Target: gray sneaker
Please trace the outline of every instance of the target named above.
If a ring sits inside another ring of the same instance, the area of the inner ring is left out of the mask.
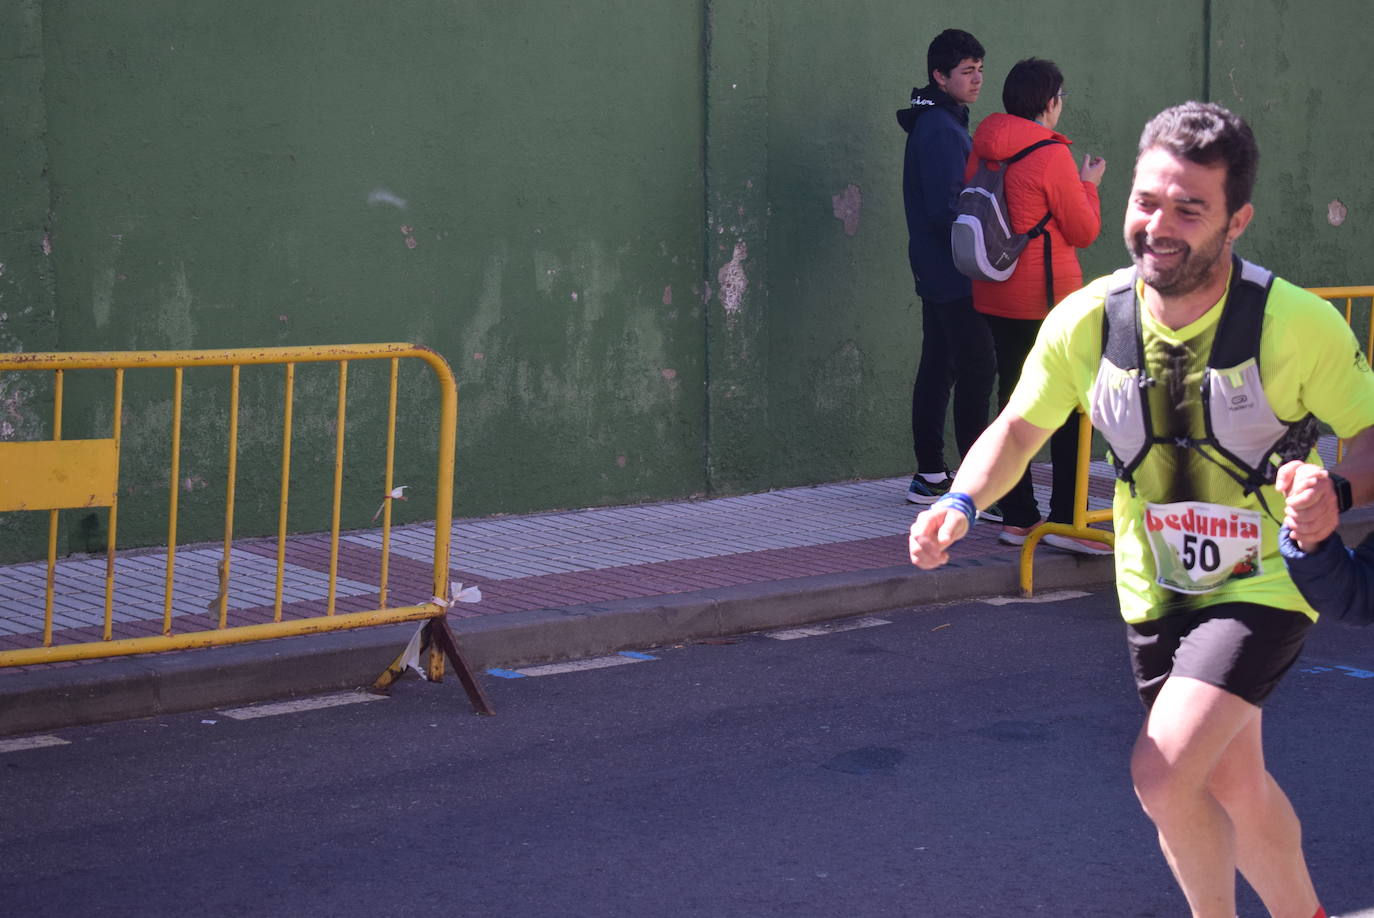
[[[953,482],[951,478],[947,472],[943,480],[935,482],[928,481],[919,474],[914,475],[907,490],[906,499],[908,503],[929,505],[949,491]]]

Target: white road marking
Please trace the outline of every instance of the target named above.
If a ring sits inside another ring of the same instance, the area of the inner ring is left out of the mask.
[[[67,745],[69,741],[50,735],[39,735],[12,739],[0,739],[0,753],[19,751],[52,746]]]
[[[349,692],[336,694],[308,697],[281,702],[218,710],[221,715],[237,720],[245,720],[321,709],[343,705],[381,700],[387,696],[356,692]]]
[[[1090,595],[1086,592],[1069,590],[1040,594],[1027,598],[1017,596],[995,597],[985,599],[981,602],[993,605],[1004,605],[1020,603],[1048,603],[1080,598]]]
[[[763,636],[777,640],[789,640],[819,636],[872,627],[891,624],[890,621],[877,618],[865,617],[798,628],[767,632]]]
[[[591,658],[581,660],[516,669],[512,672],[525,676],[534,677],[592,670],[642,662],[656,658],[642,654],[616,654],[614,655]]]

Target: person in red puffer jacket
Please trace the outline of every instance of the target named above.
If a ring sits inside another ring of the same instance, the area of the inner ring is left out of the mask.
[[[974,310],[984,315],[993,338],[997,358],[999,407],[1005,407],[1041,324],[1053,304],[1083,285],[1077,250],[1089,246],[1100,233],[1101,223],[1098,189],[1107,163],[1100,157],[1086,156],[1080,169],[1069,149],[1070,139],[1054,131],[1064,106],[1063,75],[1053,62],[1034,58],[1019,61],[1007,75],[1003,88],[1004,113],[991,114],[977,126],[965,179],[971,179],[980,161],[1005,160],[1041,140],[1058,141],[1036,149],[1009,167],[1003,185],[1013,232],[1027,233],[1049,214],[1043,236],[1033,238],[1022,253],[1013,275],[1004,282],[972,281]],[[1049,520],[1066,523],[1072,521],[1078,435],[1077,417],[1072,417],[1051,437],[1052,489]],[[999,503],[1004,517],[999,541],[1018,546],[1041,520],[1028,472]],[[1084,554],[1108,554],[1111,549],[1101,543],[1049,534],[1042,541],[1059,548]]]

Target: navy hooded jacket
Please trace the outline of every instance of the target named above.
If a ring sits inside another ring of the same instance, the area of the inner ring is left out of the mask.
[[[896,112],[899,124],[907,133],[903,177],[904,204],[909,236],[909,257],[917,294],[928,303],[948,302],[972,295],[971,281],[954,267],[950,236],[959,194],[965,186],[964,175],[972,144],[968,128],[969,110],[934,85],[912,90],[911,107]]]

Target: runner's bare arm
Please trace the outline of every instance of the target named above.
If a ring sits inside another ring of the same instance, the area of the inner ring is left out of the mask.
[[[963,460],[950,491],[967,494],[979,509],[985,508],[1005,494],[1020,478],[1032,458],[1050,437],[1052,430],[1039,427],[1005,410],[978,439]],[[909,543],[912,564],[925,569],[935,568],[948,562],[948,548],[968,533],[968,521],[956,507],[937,505],[921,513],[911,527]]]

